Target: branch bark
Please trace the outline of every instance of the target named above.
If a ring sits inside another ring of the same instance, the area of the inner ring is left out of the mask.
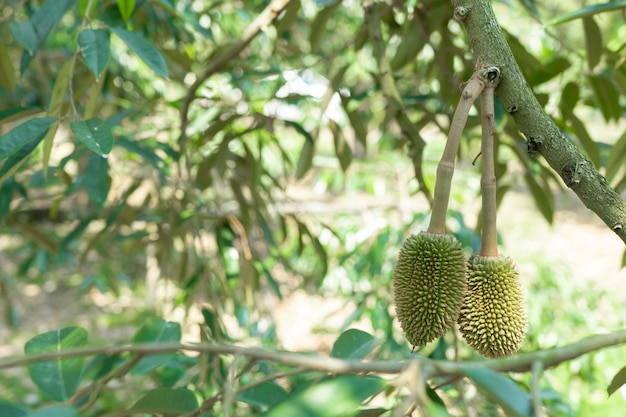
[[[332,373],[365,373],[398,374],[403,372],[415,361],[421,364],[425,377],[461,375],[464,369],[473,368],[485,368],[501,372],[529,372],[537,362],[542,364],[544,369],[550,368],[583,355],[609,347],[626,344],[626,330],[620,330],[612,333],[591,336],[566,346],[520,354],[502,359],[457,362],[451,361],[434,360],[419,356],[412,360],[388,361],[373,361],[347,360],[304,353],[273,351],[261,348],[209,343],[189,344],[153,344],[117,345],[106,347],[88,347],[14,357],[0,360],[0,370],[24,366],[41,361],[55,360],[61,358],[101,355],[115,355],[127,353],[143,355],[151,355],[176,352],[212,353],[218,355],[236,355],[253,359],[264,360],[289,366],[294,366],[306,369]]]
[[[499,26],[489,0],[453,0],[455,18],[464,24],[471,45],[475,55],[486,65],[499,67],[502,73],[502,79],[495,92],[526,138],[529,148],[540,152],[549,164],[587,207],[595,213],[626,243],[626,202],[616,191],[611,188],[607,181],[573,143],[567,139],[553,121],[545,112],[537,100],[519,68]]]

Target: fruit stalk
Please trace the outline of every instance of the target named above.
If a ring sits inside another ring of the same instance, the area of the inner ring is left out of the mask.
[[[469,112],[473,103],[486,85],[477,72],[475,72],[464,87],[458,104],[453,117],[444,151],[437,168],[434,196],[431,221],[428,229],[428,233],[437,234],[445,234],[445,225],[451,187],[451,183],[454,171],[456,156],[461,139],[463,130],[466,124]]]
[[[495,126],[494,125],[494,85],[488,82],[481,94],[481,117],[482,137],[481,152],[483,161],[482,166],[481,186],[482,202],[482,227],[481,248],[480,255],[484,257],[498,257],[497,238],[497,226],[496,213],[497,209],[494,145]]]

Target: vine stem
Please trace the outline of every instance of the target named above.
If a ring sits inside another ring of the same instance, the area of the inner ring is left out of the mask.
[[[461,375],[463,370],[472,368],[489,369],[500,372],[529,372],[535,362],[541,362],[546,369],[589,353],[609,347],[626,344],[626,328],[612,333],[591,336],[566,346],[520,354],[501,359],[458,362],[434,360],[420,356],[410,360],[376,361],[347,360],[304,353],[274,351],[261,348],[209,343],[190,344],[186,343],[166,344],[151,344],[117,345],[106,347],[87,347],[35,354],[0,360],[0,370],[24,366],[37,362],[56,360],[63,358],[100,355],[115,355],[125,353],[148,355],[177,352],[211,353],[221,355],[235,355],[313,370],[334,373],[364,373],[397,374],[404,372],[414,360],[422,365],[423,375],[427,378],[450,375]]]
[[[448,137],[443,154],[437,168],[431,221],[428,229],[428,233],[437,234],[445,234],[446,215],[450,196],[452,178],[454,173],[456,156],[462,136],[462,133],[467,121],[472,104],[481,93],[485,86],[483,79],[475,72],[464,87],[450,126]]]
[[[482,166],[481,186],[482,204],[482,225],[481,248],[480,255],[486,257],[498,257],[497,236],[497,218],[496,213],[497,209],[496,190],[495,164],[494,143],[495,130],[494,121],[494,85],[490,83],[482,90],[481,103],[481,123],[482,133],[481,152],[483,161]]]

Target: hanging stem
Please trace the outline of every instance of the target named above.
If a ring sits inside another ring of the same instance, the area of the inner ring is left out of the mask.
[[[498,257],[497,238],[496,211],[497,210],[495,166],[494,143],[495,130],[494,121],[494,89],[499,79],[499,70],[494,67],[486,69],[487,73],[487,80],[486,85],[482,92],[481,105],[481,122],[482,134],[481,153],[483,161],[482,168],[481,186],[482,202],[482,235],[480,255],[486,257]]]
[[[447,140],[443,154],[437,168],[434,196],[431,221],[428,229],[428,233],[439,234],[445,234],[445,228],[446,214],[448,206],[451,187],[451,183],[454,171],[456,156],[461,139],[463,130],[466,124],[469,112],[472,104],[484,88],[485,84],[484,80],[476,70],[464,87],[452,120]]]

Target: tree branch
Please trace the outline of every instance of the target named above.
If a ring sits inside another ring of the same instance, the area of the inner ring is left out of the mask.
[[[572,142],[567,139],[549,116],[544,111],[524,78],[504,37],[490,4],[489,0],[454,0],[456,20],[463,22],[475,55],[486,65],[499,67],[502,72],[502,80],[495,91],[505,108],[513,118],[521,131],[525,136],[530,149],[535,149],[542,154],[548,163],[559,175],[567,186],[573,190],[584,204],[595,213],[626,243],[626,201],[614,190],[610,186],[606,180]]]
[[[185,138],[188,121],[188,116],[189,108],[192,102],[196,97],[196,92],[201,85],[211,76],[224,68],[231,60],[239,55],[261,31],[268,27],[288,5],[291,0],[273,0],[251,23],[245,30],[238,41],[225,49],[212,58],[210,63],[191,86],[183,100],[181,108],[181,138]]]
[[[529,372],[538,361],[546,369],[595,351],[617,345],[626,344],[626,330],[620,330],[613,333],[591,336],[566,346],[520,354],[502,359],[457,362],[434,360],[419,356],[412,360],[388,361],[371,361],[347,360],[302,353],[274,351],[261,348],[209,343],[189,344],[138,344],[122,346],[118,345],[107,347],[89,347],[52,352],[28,355],[0,360],[0,370],[28,365],[36,362],[54,360],[61,358],[101,355],[116,355],[126,353],[149,355],[177,352],[186,352],[209,353],[223,355],[235,355],[318,371],[334,373],[364,373],[397,374],[404,372],[414,360],[420,363],[426,377],[453,375],[460,375],[465,368],[485,368],[501,372]]]

